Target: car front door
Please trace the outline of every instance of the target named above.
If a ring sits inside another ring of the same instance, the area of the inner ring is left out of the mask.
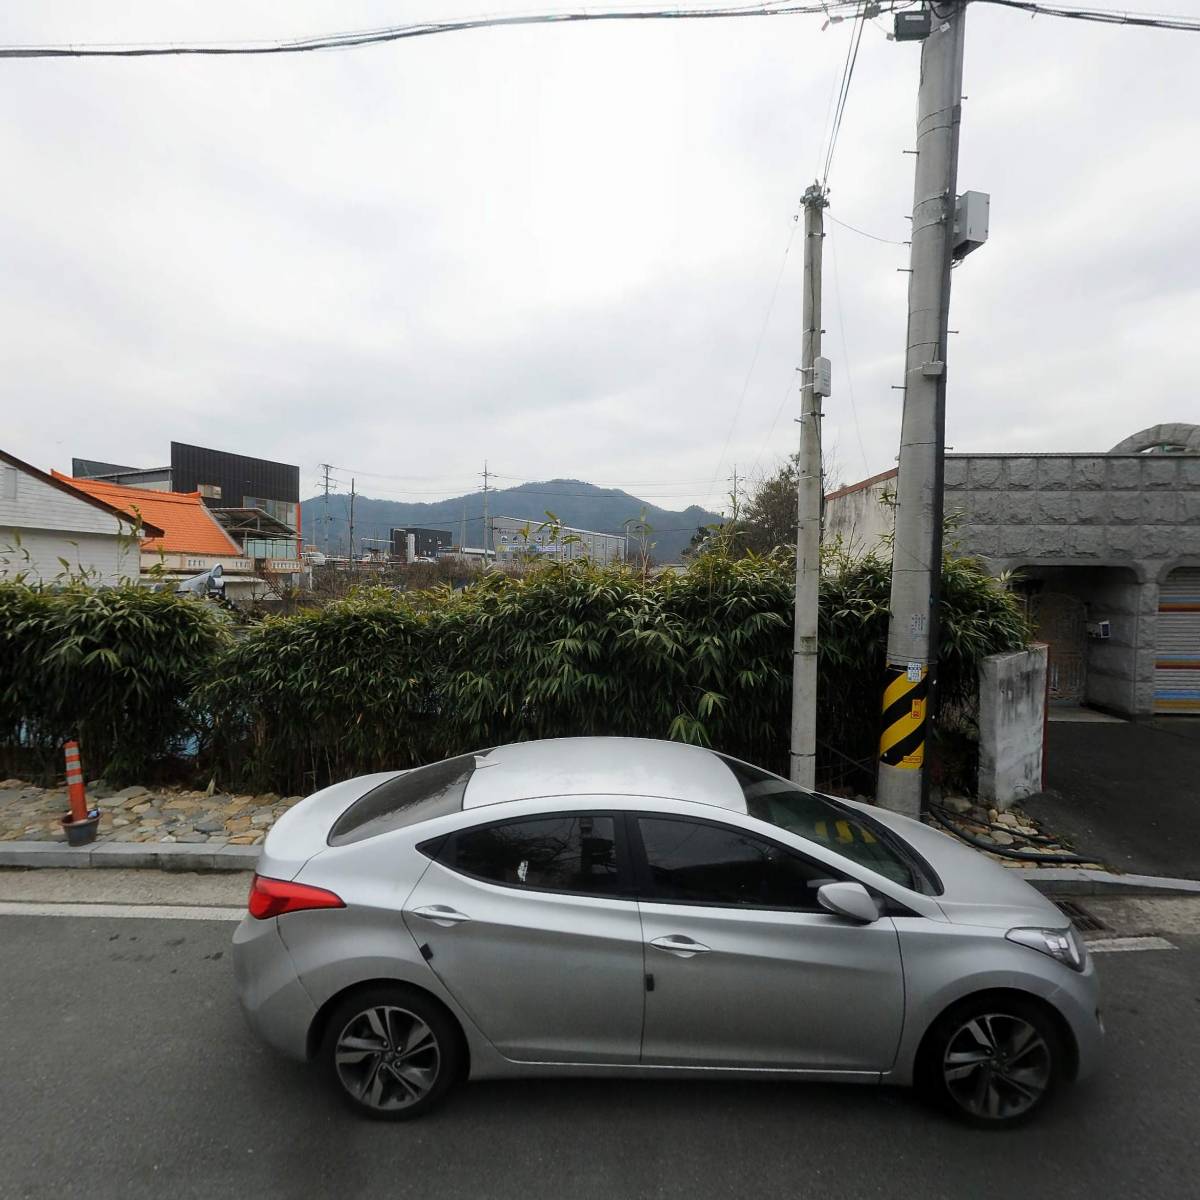
[[[818,909],[815,885],[832,877],[829,869],[765,838],[724,823],[665,815],[640,815],[632,820],[635,860],[640,859],[641,911],[646,950],[647,991],[642,1057],[645,1064],[800,1069],[827,1072],[883,1072],[891,1067],[900,1037],[904,1010],[903,976],[897,931],[887,916],[862,926]]]
[[[515,1061],[629,1063],[638,1061],[644,1001],[643,954],[640,918],[624,861],[623,826],[612,814],[570,812],[480,824],[450,835],[435,851],[436,858],[404,905],[404,919],[443,984],[502,1054]]]

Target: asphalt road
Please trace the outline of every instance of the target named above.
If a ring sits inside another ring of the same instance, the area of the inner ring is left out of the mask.
[[[1058,794],[1040,795],[1021,805],[1057,834],[1063,836],[1077,849],[1123,871],[1200,880],[1200,725],[1200,718],[1172,717],[1146,721],[1106,724],[1051,722],[1048,727],[1048,786]]]
[[[571,1081],[468,1085],[430,1118],[406,1126],[381,1125],[356,1118],[307,1068],[279,1060],[252,1040],[235,1006],[229,961],[230,923],[193,920],[5,915],[0,924],[0,1198],[219,1197],[462,1197],[572,1200],[642,1198],[848,1197],[981,1198],[1194,1197],[1200,1173],[1200,936],[1174,934],[1175,950],[1101,955],[1112,1063],[1101,1079],[1069,1090],[1037,1126],[1005,1135],[967,1130],[925,1109],[906,1092],[851,1086]]]

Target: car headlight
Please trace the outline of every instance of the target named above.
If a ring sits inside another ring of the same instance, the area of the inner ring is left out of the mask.
[[[1007,939],[1046,954],[1074,970],[1082,973],[1087,963],[1087,952],[1086,947],[1073,928],[1061,929],[1033,928],[1016,928],[1008,931]]]

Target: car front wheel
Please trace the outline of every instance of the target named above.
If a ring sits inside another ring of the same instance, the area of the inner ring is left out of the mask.
[[[452,1021],[440,1007],[417,990],[398,985],[365,989],[340,1002],[329,1017],[322,1046],[322,1059],[327,1072],[351,1106],[363,1114],[378,1119],[403,1120],[422,1116],[442,1100],[458,1076],[459,1044]]]
[[[1016,997],[995,999],[984,996],[957,1005],[940,1018],[925,1041],[917,1081],[927,1096],[956,1116],[979,1127],[998,1128],[1014,1126],[1031,1118],[1050,1098],[1065,1072],[1065,1046],[1052,1018],[1039,1004]]]

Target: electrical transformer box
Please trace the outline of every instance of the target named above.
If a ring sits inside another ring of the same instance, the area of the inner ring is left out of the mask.
[[[960,260],[987,241],[988,235],[990,200],[989,194],[975,191],[967,191],[956,198],[953,235],[953,258]]]
[[[893,36],[895,41],[906,41],[923,40],[929,37],[931,30],[931,14],[929,10],[923,8],[918,10],[898,12],[894,14],[894,31]]]

